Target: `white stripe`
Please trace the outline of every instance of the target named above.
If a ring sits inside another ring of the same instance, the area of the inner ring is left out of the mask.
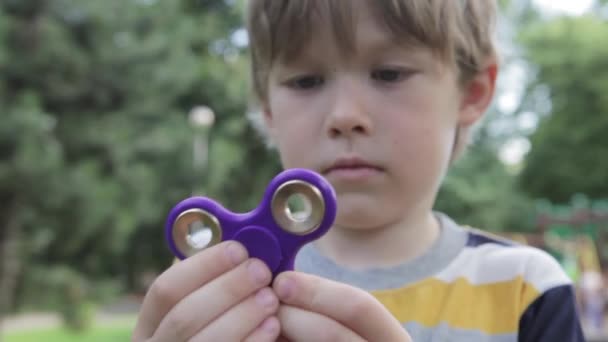
[[[486,334],[480,331],[465,329],[460,329],[455,327],[451,327],[447,324],[443,322],[433,327],[427,327],[420,324],[417,322],[413,321],[402,324],[410,335],[413,341],[436,341],[465,342],[469,342],[473,341],[478,342],[516,342],[518,338],[516,333],[496,334]]]
[[[504,246],[493,243],[488,243],[475,247],[465,247],[452,263],[434,277],[449,283],[459,278],[464,278],[474,285],[479,285],[512,280],[518,276],[522,276],[526,282],[532,284],[540,293],[550,288],[571,283],[569,279],[557,261],[547,253],[539,249],[527,246]]]

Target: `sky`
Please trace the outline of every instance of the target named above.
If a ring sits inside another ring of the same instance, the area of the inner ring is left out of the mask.
[[[594,0],[534,0],[534,2],[540,7],[550,12],[565,13],[573,15],[581,15],[593,5]]]

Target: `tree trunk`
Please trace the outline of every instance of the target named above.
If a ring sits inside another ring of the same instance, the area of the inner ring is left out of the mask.
[[[0,229],[0,324],[5,316],[9,314],[14,303],[14,296],[16,289],[17,278],[21,269],[20,250],[21,226],[19,221],[18,205],[8,206],[8,211],[5,213],[4,220],[0,220],[0,224],[4,223],[4,229]]]

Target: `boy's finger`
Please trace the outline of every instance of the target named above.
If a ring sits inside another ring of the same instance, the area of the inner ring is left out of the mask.
[[[286,305],[282,305],[279,309],[278,316],[281,328],[281,335],[286,339],[290,341],[311,341],[322,342],[327,341],[335,342],[346,341],[350,342],[365,341],[354,332],[340,323],[324,315],[299,308]]]
[[[152,337],[162,319],[173,307],[177,303],[189,294],[220,275],[235,267],[248,258],[247,251],[239,242],[229,241],[218,244],[175,264],[158,277],[151,286],[143,302],[133,336],[133,341],[142,341]]]
[[[241,341],[248,336],[267,318],[277,311],[279,303],[274,293],[270,288],[267,287],[260,290],[256,293],[230,309],[212,322],[190,340],[191,342],[204,341]],[[268,341],[277,336],[280,329],[274,326],[264,327],[259,335],[263,336],[264,331]],[[275,331],[271,328],[277,328]]]
[[[369,293],[347,285],[312,275],[298,272],[284,272],[276,278],[273,287],[282,302],[299,308],[326,316],[344,325],[366,340],[381,341],[393,341],[402,339],[405,332],[390,312]],[[395,321],[394,326],[399,327],[401,331],[390,331],[386,329],[388,321]]]
[[[278,318],[274,316],[266,318],[262,324],[243,341],[246,342],[276,342],[281,340],[278,338],[280,331],[280,324]]]
[[[217,318],[239,304],[256,291],[270,284],[272,275],[269,269],[261,260],[251,259],[232,270],[219,276],[187,296],[175,306],[170,311],[163,319],[153,337],[160,341],[187,341],[194,336]]]

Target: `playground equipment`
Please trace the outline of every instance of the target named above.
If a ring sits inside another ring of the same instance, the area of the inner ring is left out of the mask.
[[[580,269],[600,271],[608,266],[608,200],[591,200],[584,195],[576,194],[569,204],[553,204],[546,200],[537,201],[537,215],[536,224],[539,235],[543,237],[545,245],[560,261],[567,271],[575,266],[578,271],[569,271],[577,273]]]

